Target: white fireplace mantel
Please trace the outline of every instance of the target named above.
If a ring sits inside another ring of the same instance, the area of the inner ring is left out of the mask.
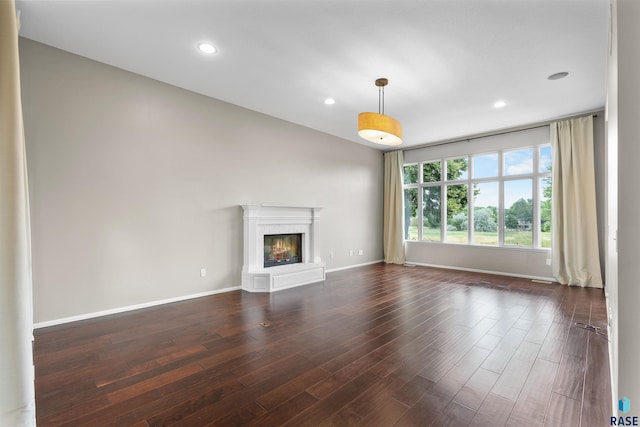
[[[319,234],[320,230],[320,207],[296,207],[253,205],[243,205],[244,237],[244,246],[243,250],[244,262],[242,273],[242,289],[251,292],[271,292],[325,280],[325,266],[321,259]],[[300,263],[264,268],[264,236],[276,234],[298,234],[302,234],[302,262]]]

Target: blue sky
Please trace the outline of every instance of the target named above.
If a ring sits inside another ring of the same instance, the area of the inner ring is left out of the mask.
[[[473,157],[473,163],[472,165],[474,178],[483,178],[497,176],[498,172],[498,155],[496,152],[495,154],[491,154],[476,156]]]
[[[504,161],[503,170],[505,176],[516,176],[522,174],[529,174],[533,172],[533,148],[524,149],[504,152]],[[532,198],[532,179],[514,180],[505,181],[505,207],[509,208],[512,204],[521,198],[528,199]],[[472,157],[474,178],[487,178],[497,176],[499,156],[495,153]],[[479,207],[498,206],[498,186],[496,181],[491,183],[480,183],[475,187],[480,191],[474,201],[474,205]],[[542,146],[540,150],[539,168],[542,173],[548,171],[551,165],[551,146]]]
[[[540,172],[545,172],[551,169],[552,160],[551,155],[551,147],[549,146],[544,146],[540,148]]]
[[[521,198],[528,199],[532,198],[532,179],[525,179],[523,180],[515,180],[505,181],[505,207],[508,208],[514,203]],[[474,206],[479,207],[498,206],[498,187],[497,182],[492,182],[488,183],[482,183],[476,184],[476,188],[480,190],[479,194],[475,197]]]

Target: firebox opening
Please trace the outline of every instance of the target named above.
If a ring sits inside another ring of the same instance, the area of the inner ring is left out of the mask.
[[[302,263],[302,233],[297,234],[264,235],[264,268],[297,263]]]

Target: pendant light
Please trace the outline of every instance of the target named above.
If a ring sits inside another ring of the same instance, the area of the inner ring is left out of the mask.
[[[384,114],[384,88],[388,83],[388,79],[384,78],[380,78],[375,81],[375,85],[379,88],[379,113],[367,112],[360,113],[358,117],[358,135],[364,139],[374,143],[392,146],[402,144],[402,127],[400,123],[391,117]]]

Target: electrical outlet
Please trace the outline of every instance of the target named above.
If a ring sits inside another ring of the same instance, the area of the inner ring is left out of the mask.
[[[349,253],[350,256],[354,256],[354,250],[350,250]]]
[[[330,251],[330,259],[334,259],[334,252],[332,251]]]
[[[358,254],[359,255],[363,255],[363,249],[359,249]]]
[[[551,259],[549,258],[547,259],[546,260],[546,265],[549,266],[551,265]]]
[[[206,277],[206,268],[201,268],[200,271],[200,277]]]

